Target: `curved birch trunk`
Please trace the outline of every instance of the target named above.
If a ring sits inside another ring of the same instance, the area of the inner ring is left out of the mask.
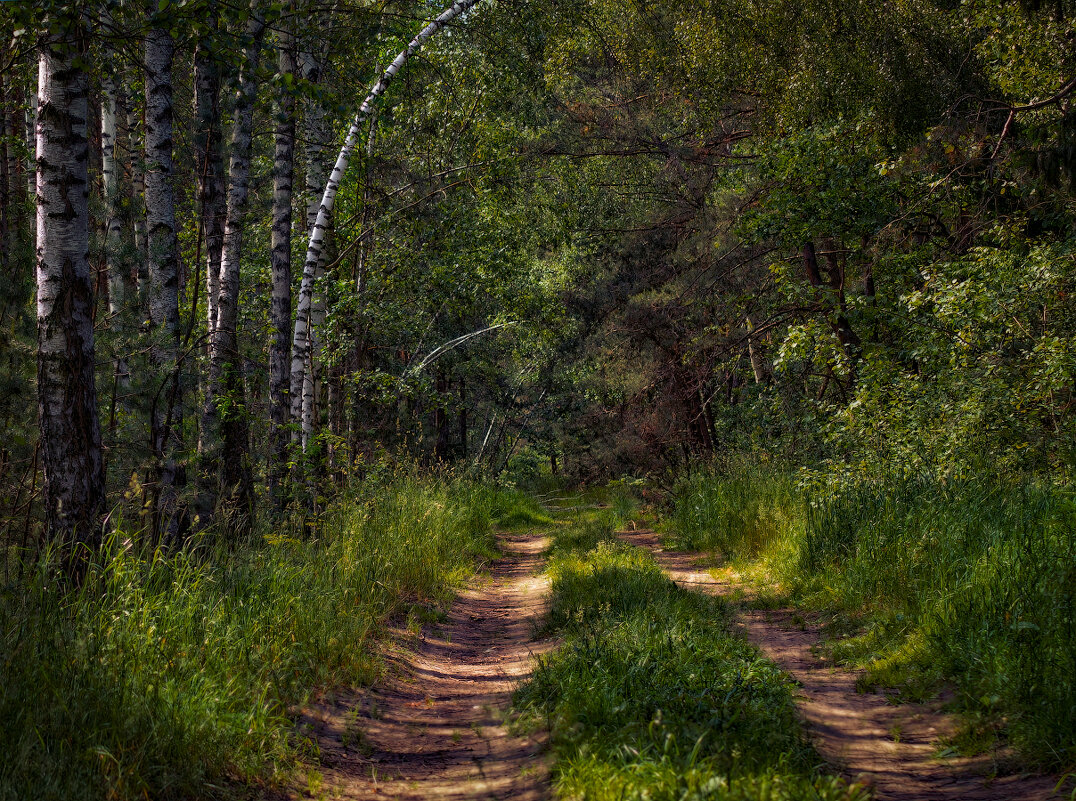
[[[257,85],[255,76],[258,68],[265,22],[255,14],[247,25],[248,44],[246,48],[235,101],[233,130],[231,138],[226,207],[216,324],[210,339],[210,390],[216,403],[221,443],[223,451],[220,463],[221,503],[230,517],[226,524],[232,532],[241,533],[249,528],[252,512],[252,480],[247,462],[248,438],[241,359],[239,354],[237,326],[244,219],[248,201],[254,103]]]
[[[288,438],[287,430],[290,408],[288,393],[290,380],[289,369],[291,322],[291,244],[295,133],[295,98],[288,78],[296,73],[294,37],[286,31],[279,36],[278,71],[286,83],[280,90],[276,108],[275,145],[273,169],[273,196],[270,262],[272,279],[272,290],[270,316],[273,337],[270,348],[269,407],[271,426],[271,463],[269,471],[269,493],[279,507],[283,497],[282,488],[286,473]]]
[[[174,45],[172,36],[159,18],[159,0],[153,0],[150,7],[151,21],[145,43],[145,116],[145,190],[147,265],[148,278],[147,297],[152,341],[150,355],[154,367],[165,375],[151,407],[151,445],[157,464],[157,498],[155,522],[158,537],[167,532],[167,539],[174,545],[181,528],[176,486],[181,480],[174,457],[179,445],[177,435],[182,417],[182,398],[178,359],[179,347],[179,270],[173,180],[173,123],[172,68]]]
[[[374,105],[403,66],[422,47],[423,43],[444,28],[448,23],[479,3],[482,0],[458,0],[425,27],[395,58],[384,71],[362,103],[351,125],[324,190],[307,249],[298,301],[292,346],[291,391],[293,421],[299,422],[302,414],[302,402],[301,395],[311,355],[310,323],[314,284],[318,265],[321,260],[335,199],[353,150],[360,138],[364,122],[374,109]]]
[[[62,546],[69,572],[77,576],[88,551],[100,544],[100,517],[105,499],[101,436],[94,379],[93,293],[88,253],[88,78],[84,68],[87,40],[82,20],[75,11],[50,20],[50,34],[41,42],[39,57],[39,112],[36,136],[37,172],[37,300],[39,418],[44,471],[44,507],[47,537]]]

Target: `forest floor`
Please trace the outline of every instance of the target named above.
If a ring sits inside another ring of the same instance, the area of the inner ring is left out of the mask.
[[[942,711],[943,699],[931,704],[891,703],[884,694],[857,691],[859,672],[833,666],[818,650],[824,639],[821,623],[791,609],[768,610],[750,608],[751,589],[727,571],[710,571],[706,555],[664,550],[658,534],[649,530],[617,532],[623,540],[649,550],[668,575],[680,586],[711,594],[747,599],[738,616],[748,639],[797,681],[801,689],[800,706],[818,752],[853,781],[872,786],[877,798],[886,801],[1028,801],[1055,798],[1056,779],[1017,773],[1004,775],[1008,755],[990,753],[975,757],[938,758],[939,739],[953,734],[958,726],[954,717]]]
[[[389,640],[386,678],[374,688],[341,695],[307,711],[302,725],[318,742],[321,770],[302,794],[312,799],[507,799],[533,801],[549,798],[549,767],[543,732],[511,733],[506,721],[514,690],[531,674],[537,655],[550,652],[557,643],[536,638],[548,610],[549,581],[540,571],[549,541],[541,531],[499,534],[503,556],[452,604],[443,620],[418,630],[401,628]],[[669,577],[683,587],[740,601],[739,620],[748,639],[800,684],[799,704],[818,752],[849,779],[870,786],[882,801],[1035,801],[1055,798],[1055,779],[1006,772],[1007,754],[939,758],[939,740],[956,731],[956,719],[942,710],[943,704],[892,704],[884,694],[858,692],[859,672],[833,666],[819,650],[824,638],[821,624],[792,609],[751,609],[751,589],[728,571],[711,570],[704,555],[665,550],[655,531],[618,531],[619,538],[649,551]]]
[[[321,777],[311,782],[304,795],[317,799],[512,799],[516,801],[537,801],[548,797],[548,767],[543,756],[542,732],[519,736],[509,732],[505,721],[514,688],[531,673],[536,655],[552,648],[553,642],[536,640],[536,633],[547,612],[548,580],[539,572],[548,540],[539,532],[498,534],[503,556],[450,606],[445,619],[418,632],[397,631],[389,653],[387,678],[373,689],[347,695],[308,711],[303,724],[316,739],[320,751]]]

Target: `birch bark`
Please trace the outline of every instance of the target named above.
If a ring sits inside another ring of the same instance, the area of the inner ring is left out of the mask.
[[[306,451],[315,431],[316,402],[320,394],[320,332],[324,325],[326,311],[324,293],[321,286],[325,273],[327,249],[323,248],[315,269],[313,295],[309,318],[308,341],[308,357],[301,386],[301,398],[298,405],[300,424],[298,433],[302,450]],[[317,221],[321,192],[327,180],[325,157],[331,134],[327,127],[325,111],[319,100],[313,98],[307,105],[304,115],[304,149],[305,165],[307,236],[312,233]],[[313,85],[321,81],[321,58],[307,51],[303,57],[304,78]],[[293,399],[293,411],[297,402]]]
[[[278,72],[284,82],[277,99],[273,172],[273,198],[270,263],[272,278],[272,292],[270,313],[273,336],[270,352],[269,394],[272,448],[269,476],[269,492],[275,503],[280,504],[286,469],[288,440],[287,430],[290,408],[288,394],[290,379],[289,369],[291,322],[291,244],[295,133],[295,96],[292,89],[296,68],[294,38],[287,29],[289,21],[280,35],[278,47]]]
[[[160,11],[159,0],[150,0],[150,24],[145,43],[145,194],[148,286],[147,290],[151,343],[150,357],[162,383],[151,407],[151,445],[157,464],[156,511],[154,523],[158,538],[166,532],[169,540],[174,541],[182,528],[175,487],[181,480],[174,455],[179,448],[178,433],[182,416],[182,397],[179,364],[179,272],[173,180],[173,108],[172,69],[174,42]]]
[[[482,0],[457,0],[433,21],[423,28],[386,68],[363,101],[351,125],[326,184],[310,236],[301,280],[292,345],[291,392],[293,421],[299,422],[302,412],[301,394],[311,355],[310,327],[314,285],[317,269],[322,256],[335,199],[352,153],[360,138],[364,122],[374,110],[374,105],[403,66],[428,40],[456,18],[478,4]]]
[[[45,528],[49,538],[64,548],[69,571],[77,572],[88,551],[100,544],[100,518],[105,498],[101,438],[94,379],[93,293],[88,253],[88,80],[84,67],[87,39],[80,15],[68,11],[49,20],[49,33],[40,44],[39,63],[38,115],[36,135],[37,173],[37,300],[39,418],[44,471]]]
[[[248,39],[236,95],[230,151],[226,207],[216,324],[211,337],[210,372],[210,390],[216,402],[223,456],[220,462],[221,503],[229,517],[227,524],[233,532],[245,532],[250,525],[252,512],[252,489],[248,458],[248,428],[245,413],[242,367],[238,344],[238,313],[244,218],[248,200],[254,102],[257,87],[256,78],[265,26],[264,20],[255,12],[247,25]]]

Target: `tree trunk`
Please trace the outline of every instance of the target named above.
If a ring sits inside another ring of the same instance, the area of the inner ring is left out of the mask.
[[[273,196],[271,250],[272,293],[270,319],[273,336],[270,349],[269,372],[269,408],[271,427],[271,462],[269,472],[269,492],[278,508],[283,500],[283,485],[286,477],[290,404],[288,395],[290,379],[289,365],[291,337],[291,245],[295,131],[295,96],[292,90],[292,81],[296,68],[293,37],[287,31],[279,36],[278,73],[284,80],[277,100],[273,173]]]
[[[762,351],[762,347],[755,332],[756,326],[750,314],[746,318],[748,337],[748,349],[749,357],[756,384],[763,385],[769,384],[770,378]]]
[[[210,389],[216,403],[223,457],[220,462],[221,503],[229,518],[226,523],[231,533],[240,534],[248,532],[252,520],[252,481],[248,460],[248,435],[241,359],[238,342],[238,312],[244,219],[248,200],[253,118],[257,72],[265,23],[256,13],[247,24],[248,39],[236,95],[230,150],[227,197],[216,326],[211,338]]]
[[[459,398],[460,408],[458,421],[460,442],[460,457],[465,460],[468,455],[468,413],[466,393],[466,384],[465,379],[461,377],[459,380]]]
[[[325,304],[324,293],[319,287],[324,276],[327,251],[323,248],[314,272],[313,297],[309,317],[308,342],[309,356],[299,385],[301,397],[292,397],[292,413],[300,424],[297,433],[301,448],[305,452],[315,432],[316,401],[319,395],[320,375],[320,350],[319,335],[325,319]],[[326,123],[325,111],[319,100],[313,99],[307,103],[304,115],[304,153],[305,167],[307,234],[311,235],[317,220],[321,194],[327,179],[325,160],[331,134]],[[322,66],[320,57],[310,52],[303,52],[303,74],[306,81],[312,84],[320,83]],[[293,374],[288,380],[296,381]]]
[[[476,5],[481,0],[457,0],[413,39],[405,50],[400,52],[381,75],[364,100],[350,127],[322,195],[316,218],[310,234],[300,287],[292,346],[291,390],[293,420],[300,418],[302,413],[301,401],[296,407],[297,396],[304,384],[311,352],[310,326],[316,271],[321,260],[335,199],[353,150],[359,140],[364,122],[373,111],[375,102],[383,95],[389,84],[411,56],[420,49],[423,43],[454,19]]]
[[[110,327],[122,337],[125,327],[125,300],[127,281],[122,256],[122,222],[120,218],[120,168],[116,154],[118,135],[118,119],[122,109],[121,97],[114,75],[107,73],[102,76],[101,130],[102,183],[105,223],[104,250],[108,283],[108,309]],[[114,360],[115,386],[124,391],[130,386],[130,374],[128,364],[121,351]],[[106,48],[106,60],[113,62],[118,58],[110,48]],[[117,345],[118,351],[124,347],[122,340]]]
[[[179,277],[172,162],[173,130],[172,64],[174,52],[173,37],[167,29],[166,14],[161,13],[158,0],[152,0],[150,25],[145,44],[146,91],[145,158],[145,191],[149,321],[152,340],[150,358],[162,382],[151,406],[151,443],[157,466],[155,525],[159,537],[166,532],[170,544],[176,544],[183,526],[176,490],[183,477],[175,456],[181,445],[182,396],[179,363]]]
[[[194,157],[200,212],[200,226],[205,245],[206,318],[206,337],[201,347],[204,363],[208,363],[210,342],[216,327],[225,208],[224,204],[223,167],[220,99],[221,89],[221,68],[214,51],[216,44],[214,39],[219,26],[217,4],[209,3],[206,35],[197,43],[194,60],[194,102],[195,126]],[[209,524],[216,499],[218,471],[217,457],[219,453],[217,407],[207,379],[203,378],[200,388],[201,416],[199,427],[198,456],[199,465],[197,510],[200,529]]]
[[[442,370],[438,370],[435,385],[437,395],[434,419],[436,437],[434,451],[435,459],[439,462],[447,461],[448,445],[448,415],[445,407],[448,388],[446,379]]]
[[[49,21],[49,33],[41,42],[39,60],[39,113],[37,127],[37,302],[39,415],[44,471],[45,528],[49,540],[60,543],[70,573],[77,575],[89,551],[100,545],[100,518],[105,498],[103,462],[94,377],[93,291],[88,256],[88,78],[83,66],[87,53],[87,37],[79,13],[63,12]]]
[[[133,234],[135,257],[135,276],[140,304],[144,306],[147,299],[149,285],[146,224],[144,154],[144,121],[136,103],[132,103],[128,111],[128,142],[132,154],[131,177],[131,227]]]
[[[37,177],[36,160],[34,156],[36,152],[36,134],[39,100],[36,92],[31,92],[30,102],[26,110],[24,119],[27,148],[31,155],[26,166],[27,191],[29,198],[34,199],[37,191]],[[37,241],[37,228],[36,219],[31,219],[29,228],[32,247],[36,253]]]

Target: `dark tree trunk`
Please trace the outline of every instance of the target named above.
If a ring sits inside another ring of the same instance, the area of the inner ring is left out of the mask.
[[[448,450],[448,416],[446,408],[447,382],[443,371],[438,370],[435,387],[436,387],[437,396],[434,419],[436,437],[434,453],[436,461],[443,462],[447,460]]]
[[[87,555],[100,544],[100,518],[105,500],[103,464],[94,375],[93,293],[89,261],[88,170],[88,79],[83,66],[87,56],[87,35],[78,12],[62,12],[49,20],[49,33],[40,44],[39,112],[36,137],[37,167],[37,305],[39,414],[44,472],[44,507],[47,538],[60,544],[70,573],[77,577]]]

